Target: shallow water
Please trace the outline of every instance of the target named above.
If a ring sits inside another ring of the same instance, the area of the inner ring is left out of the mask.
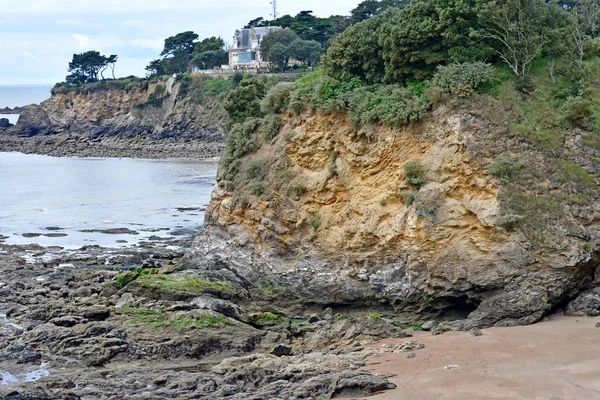
[[[167,237],[177,232],[188,233],[199,230],[204,220],[204,211],[215,183],[217,161],[113,159],[58,158],[16,153],[0,153],[0,234],[8,237],[4,242],[10,244],[28,244],[35,243],[45,246],[61,246],[71,250],[86,245],[98,245],[110,247],[127,247],[151,236]],[[127,228],[140,234],[110,234],[95,232],[81,232],[85,230],[102,230],[114,228]],[[27,233],[64,237],[23,237]]]
[[[51,85],[0,85],[0,108],[8,107],[12,108],[16,107],[20,107],[32,104],[38,104],[50,97]]]

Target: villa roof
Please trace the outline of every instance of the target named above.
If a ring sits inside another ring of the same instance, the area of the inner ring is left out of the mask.
[[[237,43],[237,47],[234,49],[249,49],[253,48],[252,43],[253,40],[261,41],[263,37],[272,32],[277,31],[283,29],[277,25],[272,27],[261,27],[245,28],[241,30],[236,32]]]

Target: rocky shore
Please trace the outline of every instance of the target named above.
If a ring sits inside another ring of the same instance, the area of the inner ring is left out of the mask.
[[[169,398],[234,399],[323,399],[361,396],[396,387],[385,378],[360,370],[367,357],[394,349],[368,349],[366,345],[384,337],[404,338],[412,335],[390,320],[369,314],[340,315],[328,308],[315,315],[281,315],[237,305],[235,288],[228,283],[211,281],[178,270],[183,253],[154,247],[127,252],[93,247],[59,257],[60,249],[25,246],[0,245],[0,264],[3,272],[0,285],[0,399],[107,399],[130,398],[159,399]]]
[[[19,152],[27,154],[38,154],[59,157],[143,158],[148,159],[181,158],[206,159],[219,157],[224,149],[224,144],[217,142],[206,142],[191,140],[166,139],[168,140],[110,138],[102,140],[92,141],[87,135],[69,134],[46,136],[23,137],[0,134],[0,152]]]
[[[166,81],[159,80],[153,81],[141,80],[125,85],[126,80],[104,85],[92,85],[70,90],[54,91],[51,97],[39,105],[34,104],[23,107],[0,109],[0,152],[17,152],[59,156],[151,158],[217,158],[223,153],[225,138],[223,128],[228,119],[221,105],[212,98],[204,98],[201,105],[194,96],[181,88],[181,84],[171,78]],[[2,114],[19,114],[19,119],[14,126]]]

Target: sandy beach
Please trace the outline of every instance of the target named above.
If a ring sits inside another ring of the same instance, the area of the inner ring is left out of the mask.
[[[553,315],[547,321],[529,326],[509,328],[494,328],[483,330],[483,335],[477,337],[465,332],[451,332],[438,336],[432,336],[427,332],[415,332],[414,338],[425,345],[424,349],[415,351],[416,357],[411,359],[407,358],[407,353],[388,353],[370,358],[364,369],[379,374],[395,374],[390,380],[397,385],[396,389],[371,397],[378,400],[417,399],[424,400],[492,399],[547,399],[555,400],[600,399],[600,328],[595,327],[600,318],[581,318]],[[401,343],[401,339],[381,341],[377,346]],[[448,366],[458,366],[453,368],[443,369]]]

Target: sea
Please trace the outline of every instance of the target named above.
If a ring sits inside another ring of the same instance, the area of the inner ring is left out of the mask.
[[[8,108],[20,107],[32,104],[38,104],[49,98],[52,85],[0,85],[0,108],[10,107]],[[10,114],[6,115],[1,115],[0,118],[8,118],[11,123],[14,124],[18,121],[18,114]]]
[[[43,246],[60,246],[66,249],[76,249],[85,245],[100,245],[106,247],[129,247],[148,239],[152,236],[187,235],[200,231],[204,218],[204,213],[216,181],[217,161],[178,159],[161,160],[84,158],[70,157],[59,158],[39,155],[0,152],[0,232],[6,244],[39,244]],[[0,86],[0,108],[20,106],[40,102],[49,96],[50,86]],[[113,229],[127,229],[132,233],[114,234],[101,233]]]

